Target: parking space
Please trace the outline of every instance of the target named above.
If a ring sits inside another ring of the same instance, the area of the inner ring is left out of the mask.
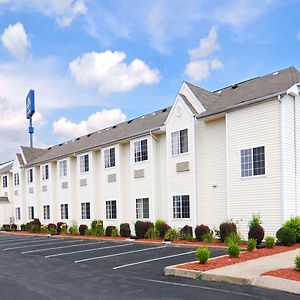
[[[195,259],[195,248],[187,247],[178,247],[161,244],[143,244],[123,241],[119,242],[95,240],[85,240],[65,238],[9,235],[0,233],[0,284],[6,282],[6,287],[13,286],[8,279],[12,280],[15,285],[30,286],[28,293],[28,298],[24,297],[19,299],[112,299],[118,298],[125,299],[195,299],[195,290],[202,294],[198,299],[246,299],[250,298],[259,299],[275,299],[277,295],[281,295],[277,299],[282,299],[282,293],[272,294],[272,297],[265,297],[267,291],[250,287],[239,287],[227,284],[195,281],[187,279],[163,277],[163,271],[165,266],[191,261]],[[212,256],[223,255],[225,251],[221,249],[212,249]],[[32,296],[32,292],[36,289],[44,294]],[[14,295],[14,300],[18,298],[11,288],[7,295]],[[284,295],[286,299],[294,299],[292,297]],[[258,296],[251,296],[254,291]]]

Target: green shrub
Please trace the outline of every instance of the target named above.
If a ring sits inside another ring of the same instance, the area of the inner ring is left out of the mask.
[[[185,240],[189,242],[193,242],[194,239],[192,235],[188,234],[186,235],[185,236]]]
[[[257,227],[261,225],[262,223],[262,221],[259,214],[254,214],[253,213],[252,218],[249,222],[248,227],[249,225],[249,229],[252,229]]]
[[[214,239],[213,234],[212,232],[208,232],[210,233],[205,233],[202,237],[203,242],[209,243],[213,242]]]
[[[290,218],[290,220],[286,221],[283,225],[283,227],[289,228],[293,230],[295,232],[296,236],[296,241],[299,242],[300,242],[300,217],[298,216]]]
[[[180,238],[180,234],[177,230],[170,228],[169,228],[165,235],[164,239],[167,241],[172,241],[179,240]]]
[[[230,242],[228,245],[228,249],[227,250],[230,257],[234,258],[238,258],[240,255],[240,248],[238,244],[234,242]]]
[[[186,240],[186,236],[188,235],[192,236],[193,232],[193,228],[191,226],[187,225],[185,225],[180,231],[180,237],[182,240]]]
[[[211,253],[211,252],[208,247],[200,247],[198,248],[197,249],[195,255],[197,259],[198,259],[201,264],[205,264],[210,257]]]
[[[67,224],[64,222],[58,222],[56,227],[58,235],[59,234],[66,234],[67,232]]]
[[[197,226],[196,225],[195,231],[195,235],[197,240],[199,241],[203,241],[203,239],[204,235],[209,233],[211,232],[208,226],[202,224]]]
[[[257,243],[256,239],[254,239],[250,238],[247,243],[247,250],[251,252],[256,248]]]
[[[257,225],[259,226],[251,228],[250,229],[248,233],[248,239],[252,238],[256,240],[258,245],[259,244],[262,242],[262,241],[264,237],[264,230],[262,226],[261,225]]]
[[[103,228],[103,221],[101,220],[93,220],[91,224],[91,228],[94,232],[97,228]]]
[[[53,235],[57,233],[57,228],[56,224],[52,223],[49,223],[48,225],[48,229],[49,233]]]
[[[21,231],[26,231],[26,224],[22,224],[20,225]]]
[[[113,230],[117,230],[115,226],[107,226],[105,230],[105,234],[107,237],[111,237],[112,235]]]
[[[40,232],[44,234],[45,234],[49,233],[48,228],[48,226],[46,225],[42,225],[41,228]]]
[[[104,228],[102,227],[98,227],[94,229],[93,230],[93,234],[98,237],[101,237],[105,235]]]
[[[265,239],[265,244],[266,248],[274,248],[275,244],[275,238],[270,236],[267,236]]]
[[[242,240],[241,236],[236,232],[232,232],[226,237],[225,242],[225,244],[228,245],[231,243],[235,243],[239,245],[241,244]]]
[[[90,236],[94,235],[94,233],[93,229],[91,229],[87,228],[84,233],[85,236]]]
[[[17,229],[17,225],[15,224],[11,224],[10,228],[11,228],[12,231],[16,231]]]
[[[118,231],[116,228],[113,228],[111,232],[111,236],[115,238],[119,236]]]
[[[139,238],[144,238],[146,233],[150,228],[154,228],[154,224],[150,222],[136,221],[135,225],[135,229],[136,237]]]
[[[155,223],[155,230],[159,233],[159,237],[161,238],[165,238],[164,237],[167,231],[170,227],[165,221],[161,220],[157,220]]]
[[[288,227],[282,227],[277,231],[276,236],[279,243],[284,245],[286,246],[290,246],[294,244],[295,244],[296,240],[296,235],[295,231]]]
[[[33,233],[39,233],[41,229],[41,224],[40,220],[36,218],[37,219],[35,219],[32,221],[28,223],[28,230]]]
[[[120,235],[123,237],[130,237],[131,233],[130,227],[129,223],[122,223],[120,226]]]
[[[152,227],[148,229],[145,235],[145,238],[148,239],[158,239],[159,237],[159,233]]]
[[[11,229],[10,230],[10,225],[8,224],[3,224],[2,228],[1,229],[1,230],[6,231],[10,231]]]
[[[77,222],[73,220],[71,223],[69,230],[69,233],[72,235],[78,235],[79,233]]]
[[[300,254],[296,256],[294,261],[295,267],[296,270],[300,272]]]
[[[232,232],[237,233],[237,229],[235,223],[234,223],[231,221],[227,221],[220,224],[220,241],[223,242],[224,242],[227,236]]]
[[[88,228],[89,227],[85,224],[81,224],[79,227],[79,234],[81,235],[85,235],[86,231]]]

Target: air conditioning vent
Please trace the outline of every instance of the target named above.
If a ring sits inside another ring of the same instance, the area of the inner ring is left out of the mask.
[[[134,170],[134,178],[143,178],[145,176],[144,173],[144,169],[136,169],[138,170]]]
[[[189,166],[189,162],[187,161],[183,162],[181,162],[176,164],[176,171],[179,172],[183,172],[188,171],[190,170]]]
[[[107,176],[107,181],[110,182],[115,182],[116,180],[116,174],[110,174],[108,175]]]

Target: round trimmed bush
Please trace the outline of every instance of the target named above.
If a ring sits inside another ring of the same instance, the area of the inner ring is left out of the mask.
[[[67,224],[64,222],[58,222],[56,228],[58,234],[59,234],[63,231],[62,230],[66,232],[68,227],[67,228]]]
[[[52,223],[49,223],[48,226],[48,230],[50,234],[54,234],[57,233],[57,228],[56,224]]]
[[[297,256],[296,256],[294,261],[295,265],[295,269],[300,272],[300,254]]]
[[[85,235],[85,233],[88,228],[88,226],[84,224],[81,224],[79,227],[79,231],[80,235]]]
[[[211,232],[208,226],[202,224],[197,226],[196,225],[195,231],[195,235],[197,240],[199,241],[203,241],[203,239],[205,235],[210,233]]]
[[[198,248],[197,249],[195,255],[197,259],[198,259],[201,264],[205,264],[210,257],[211,253],[211,252],[208,247],[200,247]]]
[[[139,238],[144,238],[146,233],[150,228],[154,228],[154,224],[151,222],[136,221],[135,225],[135,229],[136,237]]]
[[[22,224],[20,225],[21,231],[26,231],[26,224]]]
[[[227,250],[230,257],[234,258],[238,258],[240,255],[240,248],[238,244],[233,242],[232,242],[228,245],[228,249]]]
[[[257,227],[251,227],[248,233],[248,239],[250,239],[251,238],[256,240],[258,245],[259,244],[260,244],[264,238],[264,230],[262,226],[260,225],[255,226]]]
[[[159,234],[160,239],[161,238],[165,238],[164,237],[166,233],[171,227],[167,224],[161,224],[158,230],[157,230]]]
[[[275,238],[270,236],[269,236],[265,238],[265,244],[266,248],[274,248],[275,244]]]
[[[300,216],[295,216],[297,217],[293,217],[286,221],[283,225],[283,227],[286,227],[291,229],[295,232],[296,236],[296,241],[299,242],[300,242]]]
[[[130,237],[131,233],[130,226],[128,223],[122,223],[120,226],[120,235],[123,237]]]
[[[10,226],[12,231],[16,231],[17,229],[17,225],[15,224],[13,224]]]
[[[2,229],[4,231],[10,231],[11,229],[9,224],[3,224]]]
[[[230,233],[237,233],[237,231],[236,224],[232,222],[224,222],[220,224],[220,241],[223,242],[225,241],[226,237],[228,237]]]
[[[294,244],[295,244],[296,240],[296,236],[295,231],[287,227],[282,227],[277,231],[276,236],[279,243],[284,245],[286,246],[290,246]]]
[[[109,237],[112,236],[112,233],[114,229],[116,231],[117,230],[115,226],[107,226],[105,231],[105,235]]]
[[[181,239],[185,240],[187,236],[192,236],[193,234],[193,228],[191,226],[187,225],[185,225],[180,231],[180,235]]]

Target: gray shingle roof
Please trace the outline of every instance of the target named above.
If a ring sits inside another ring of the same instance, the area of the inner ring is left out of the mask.
[[[38,164],[52,160],[65,157],[74,153],[78,153],[99,147],[101,147],[123,140],[157,130],[164,124],[170,111],[171,107],[168,107],[138,118],[133,119],[101,130],[69,141],[67,142],[44,149],[31,148],[22,146],[22,150],[25,156],[28,166]]]
[[[10,162],[10,163],[4,166],[0,166],[0,174],[4,174],[10,172],[12,169],[13,162]]]
[[[23,166],[24,165],[24,161],[22,155],[19,153],[16,154],[16,155],[19,162],[20,166]]]
[[[241,82],[236,84],[236,86],[231,86],[211,92],[205,90],[187,82],[186,83],[194,94],[207,110],[203,115],[209,115],[221,110],[224,110],[238,104],[243,103],[285,91],[296,83],[300,82],[300,72],[294,67],[290,67],[282,70]]]

